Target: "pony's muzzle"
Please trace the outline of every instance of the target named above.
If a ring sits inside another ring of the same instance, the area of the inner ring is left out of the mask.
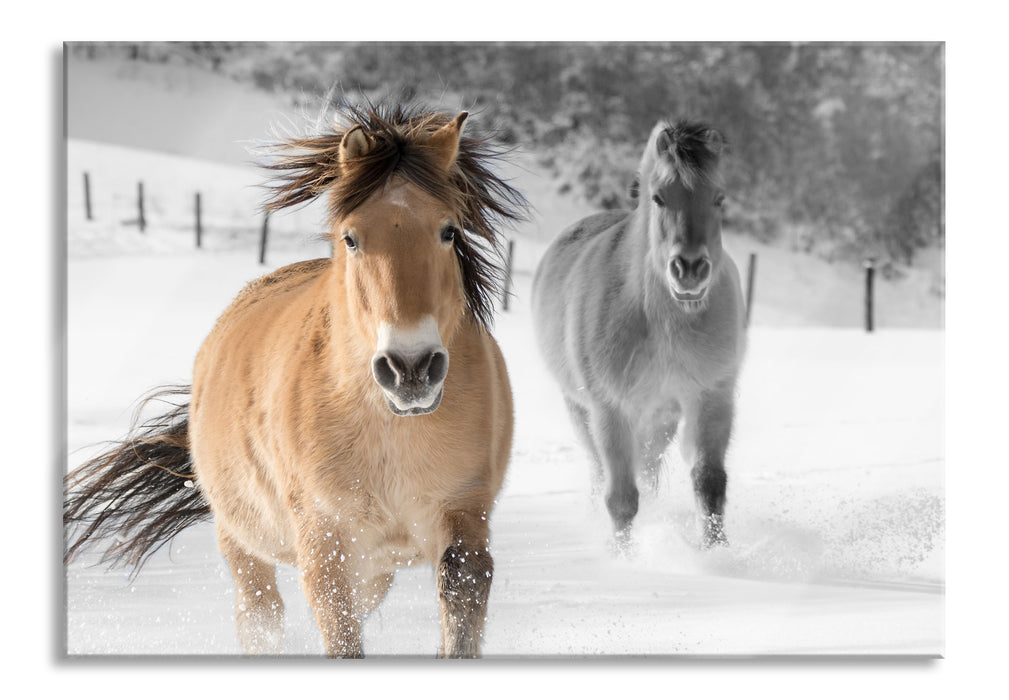
[[[449,361],[447,352],[442,347],[427,350],[412,356],[405,356],[395,352],[388,351],[377,353],[372,359],[372,372],[375,380],[383,390],[391,410],[398,415],[414,415],[431,412],[437,408],[440,402],[443,383],[447,373]]]
[[[671,277],[683,291],[688,291],[706,284],[711,272],[711,261],[707,255],[701,255],[694,258],[689,258],[683,255],[676,255],[671,258],[669,265]]]
[[[697,302],[704,298],[711,278],[712,266],[710,258],[705,254],[689,257],[678,253],[670,258],[667,272],[672,294],[680,302]]]
[[[371,362],[371,368],[374,379],[384,393],[389,409],[397,415],[418,415],[434,411],[440,404],[443,385],[448,372],[449,360],[448,352],[442,344],[436,323],[429,315],[413,326],[395,326],[383,323],[379,329],[378,346]]]

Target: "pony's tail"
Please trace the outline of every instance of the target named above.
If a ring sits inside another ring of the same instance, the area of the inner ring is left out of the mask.
[[[124,562],[133,568],[134,576],[151,555],[185,528],[211,516],[210,506],[197,486],[189,444],[189,404],[169,402],[172,407],[168,412],[140,423],[140,413],[149,402],[190,393],[190,386],[160,388],[148,395],[138,408],[129,435],[123,440],[112,444],[106,452],[80,466],[64,479],[63,521],[66,540],[64,563],[69,563],[87,546],[101,540],[112,540],[100,561],[116,565]]]

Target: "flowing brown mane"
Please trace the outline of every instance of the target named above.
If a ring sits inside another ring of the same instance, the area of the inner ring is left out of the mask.
[[[426,141],[434,131],[451,121],[449,116],[415,107],[372,105],[362,108],[348,106],[340,108],[330,130],[315,136],[285,139],[269,149],[277,158],[264,167],[283,173],[271,187],[271,194],[266,203],[267,210],[274,211],[308,202],[328,192],[330,224],[359,206],[396,174],[434,197],[454,205],[466,234],[457,240],[456,247],[470,311],[483,326],[489,325],[494,300],[500,293],[503,277],[500,262],[501,243],[496,229],[504,223],[523,219],[528,205],[524,196],[492,172],[488,166],[505,152],[480,138],[461,137],[456,163],[448,174],[439,165]],[[344,135],[356,126],[361,126],[375,142],[375,147],[363,156],[341,166],[338,152]],[[472,235],[484,240],[485,246],[472,239]]]

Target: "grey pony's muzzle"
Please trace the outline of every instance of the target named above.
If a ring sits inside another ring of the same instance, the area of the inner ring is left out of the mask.
[[[712,270],[711,258],[704,251],[693,255],[675,254],[670,257],[666,271],[667,280],[669,284],[670,292],[674,299],[686,308],[694,310],[702,305],[707,295],[711,280]]]

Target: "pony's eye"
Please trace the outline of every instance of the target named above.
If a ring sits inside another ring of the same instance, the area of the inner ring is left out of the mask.
[[[657,206],[661,207],[665,207],[665,203],[659,195],[655,194],[652,196],[652,200]]]
[[[715,207],[720,207],[724,204],[725,198],[725,194],[720,193],[715,196],[713,203]]]
[[[442,229],[441,235],[441,239],[443,243],[449,243],[453,241],[460,232],[456,226],[452,225],[448,225]]]
[[[357,248],[357,242],[353,237],[348,234],[343,236],[342,240],[348,250],[355,251]]]

